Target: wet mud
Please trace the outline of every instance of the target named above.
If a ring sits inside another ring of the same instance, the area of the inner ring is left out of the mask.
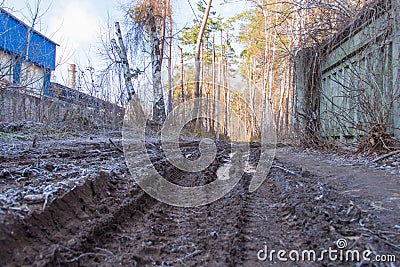
[[[256,192],[249,193],[248,188],[253,172],[246,171],[234,189],[222,198],[208,205],[191,208],[174,207],[160,202],[147,195],[135,182],[125,164],[123,155],[105,139],[72,141],[66,145],[65,141],[53,141],[53,143],[23,150],[20,143],[19,153],[11,153],[5,148],[2,153],[1,199],[0,265],[5,266],[272,266],[393,266],[397,263],[348,262],[344,260],[331,260],[327,257],[311,261],[284,262],[268,252],[281,250],[290,251],[314,250],[318,253],[325,249],[337,249],[336,240],[344,239],[348,242],[346,248],[362,251],[370,250],[372,255],[382,254],[399,256],[400,242],[399,209],[371,206],[371,196],[353,195],[345,191],[334,175],[327,178],[324,172],[317,173],[308,170],[307,164],[296,163],[278,155],[266,180]],[[229,161],[230,145],[219,141],[217,156],[211,166],[199,173],[181,172],[166,161],[157,142],[146,144],[152,163],[165,178],[175,183],[190,186],[205,184],[216,179],[218,169]],[[186,141],[181,144],[182,153],[189,157],[199,156],[198,143]],[[253,142],[250,152],[250,165],[264,164],[259,162],[260,146]]]

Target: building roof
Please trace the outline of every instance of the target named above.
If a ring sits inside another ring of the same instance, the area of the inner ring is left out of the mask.
[[[4,9],[0,7],[0,13],[2,13],[6,15],[19,23],[19,24],[27,29],[28,29],[32,26],[27,25],[26,23],[19,19],[15,16],[12,14],[8,12]],[[33,32],[50,42],[57,46],[59,46],[60,45],[49,38],[47,37],[43,34],[39,32],[34,29],[33,28]]]
[[[27,48],[27,40],[28,32],[32,28],[5,10],[0,7],[0,50],[4,51],[10,54],[17,55],[23,57],[27,57],[27,60],[39,66],[53,70],[55,69],[56,51],[58,44],[53,41],[34,29],[31,32],[29,44]]]

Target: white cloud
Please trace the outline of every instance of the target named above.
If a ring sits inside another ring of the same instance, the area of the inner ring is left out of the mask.
[[[90,0],[71,0],[69,1],[59,1],[55,2],[47,15],[48,19],[49,32],[54,34],[51,38],[60,45],[57,49],[57,61],[59,65],[56,70],[57,82],[63,83],[66,78],[68,63],[78,63],[87,57],[91,57],[95,56],[89,53],[91,47],[97,43],[99,38],[100,29],[104,23],[104,19],[100,16],[98,6],[96,6],[96,1]]]
[[[51,10],[50,20],[50,32],[55,32],[54,39],[59,42],[68,42],[76,48],[84,43],[96,42],[102,22],[95,6],[92,1],[73,0],[71,1],[66,1],[53,10]]]

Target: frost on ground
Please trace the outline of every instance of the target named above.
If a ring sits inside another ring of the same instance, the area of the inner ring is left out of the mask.
[[[136,184],[125,163],[124,155],[119,150],[121,139],[115,132],[89,133],[61,133],[42,125],[30,124],[14,130],[2,128],[0,135],[0,265],[9,266],[21,265],[52,266],[268,266],[396,266],[396,263],[330,261],[326,258],[319,262],[302,261],[285,263],[277,259],[260,261],[256,254],[266,247],[276,250],[321,250],[337,247],[336,240],[345,239],[349,249],[370,250],[373,255],[395,255],[398,261],[400,250],[400,181],[395,157],[386,159],[394,168],[381,170],[384,160],[375,167],[368,158],[349,159],[343,155],[313,151],[300,151],[286,145],[277,149],[276,158],[267,179],[257,191],[249,193],[248,188],[256,164],[259,164],[260,146],[255,143],[251,144],[250,158],[242,178],[233,190],[219,200],[208,205],[192,208],[182,208],[166,205],[150,197]],[[160,143],[155,139],[149,139],[147,150],[152,163],[160,174],[173,183],[189,186],[205,184],[217,179],[221,169],[227,166],[231,153],[229,142],[217,142],[217,158],[206,170],[196,173],[181,172],[168,163],[162,152]],[[183,140],[181,146],[182,153],[188,158],[195,158],[199,155],[198,142],[191,140]],[[144,174],[138,171],[135,175]]]

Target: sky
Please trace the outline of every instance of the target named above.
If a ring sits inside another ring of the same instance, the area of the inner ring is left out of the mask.
[[[41,16],[35,29],[59,44],[57,51],[57,61],[58,65],[54,74],[54,80],[59,83],[66,85],[68,65],[72,63],[79,65],[83,69],[88,63],[89,58],[94,65],[100,65],[98,51],[101,46],[101,33],[104,33],[108,24],[117,21],[122,21],[124,16],[122,5],[130,0],[40,0],[40,12]],[[174,8],[174,18],[179,29],[193,21],[194,17],[193,13],[188,3],[190,2],[195,10],[197,0],[170,0]],[[29,6],[33,8],[38,0],[5,0],[4,5],[8,11],[11,11],[14,15],[28,24],[32,21],[29,14]],[[224,0],[214,0],[213,4],[214,10],[226,18],[245,10],[250,4],[245,1],[234,1],[230,4],[220,5]]]

